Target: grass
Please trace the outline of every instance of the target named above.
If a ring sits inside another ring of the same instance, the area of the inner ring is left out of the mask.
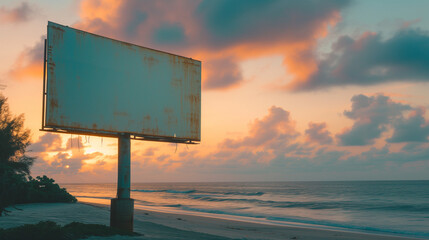
[[[0,228],[0,240],[25,240],[29,239],[36,240],[71,240],[87,238],[91,236],[100,236],[104,237],[117,235],[136,236],[140,236],[141,234],[126,231],[113,228],[99,224],[86,224],[77,222],[73,222],[62,227],[56,223],[51,221],[41,221],[36,224],[27,224],[22,226],[6,229]]]

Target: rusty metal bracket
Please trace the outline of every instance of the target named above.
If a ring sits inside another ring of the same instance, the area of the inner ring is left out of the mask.
[[[39,131],[51,132],[62,133],[73,134],[86,135],[102,137],[107,137],[116,138],[126,133],[114,132],[103,131],[97,130],[97,131],[77,129],[61,128],[52,128],[45,126]],[[130,134],[130,139],[137,140],[151,141],[162,142],[176,143],[191,144],[199,144],[199,142],[195,142],[189,139],[174,138],[168,137],[163,137],[139,134],[128,133],[126,134]]]

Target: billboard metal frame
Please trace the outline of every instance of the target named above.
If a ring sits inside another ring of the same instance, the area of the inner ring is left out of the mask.
[[[52,96],[48,95],[50,76],[53,66],[56,63],[47,60],[52,57],[52,48],[46,38],[44,43],[43,86],[42,109],[42,122],[41,131],[71,134],[86,135],[106,137],[113,137],[118,139],[118,170],[117,193],[116,198],[111,199],[110,218],[110,226],[128,231],[133,231],[133,221],[134,201],[131,197],[130,193],[131,173],[131,139],[138,140],[192,144],[198,143],[201,139],[201,63],[200,61],[156,50],[133,45],[150,51],[169,55],[175,57],[182,59],[184,65],[190,64],[194,64],[194,77],[184,77],[188,75],[182,75],[182,79],[186,79],[188,84],[197,84],[193,91],[185,92],[188,94],[174,95],[181,97],[185,96],[189,97],[192,102],[190,110],[184,113],[191,115],[191,118],[186,118],[187,122],[179,122],[183,125],[176,124],[177,128],[185,126],[185,131],[194,130],[194,136],[188,132],[181,132],[179,137],[176,138],[176,133],[172,136],[164,136],[158,132],[154,132],[154,135],[129,132],[136,129],[129,126],[128,131],[113,131],[122,129],[118,127],[111,131],[107,131],[93,127],[93,129],[89,129],[84,126],[71,127],[65,123],[59,122],[55,122],[55,117],[48,115],[48,101],[52,101]],[[131,44],[90,33],[96,37],[100,37],[131,46]],[[164,76],[160,81],[167,81],[164,79],[173,79],[177,76],[174,74]],[[167,68],[175,69],[175,64],[170,62]],[[48,22],[48,35],[47,39],[49,39],[49,28],[50,22]],[[155,72],[163,71],[165,70],[157,68]],[[66,27],[58,24],[53,23],[54,25]],[[182,73],[186,74],[189,72],[183,71]],[[173,101],[178,100],[173,97]],[[51,122],[47,126],[47,121]],[[162,106],[169,105],[164,103]],[[191,123],[190,126],[185,124]],[[140,72],[136,73],[140,76]],[[183,118],[182,112],[180,116]],[[57,86],[54,83],[53,87]],[[61,88],[66,90],[66,87]],[[76,29],[72,30],[81,31]],[[136,110],[142,110],[142,108]],[[53,122],[51,118],[54,118]],[[181,85],[183,91],[183,86]]]
[[[69,127],[49,125],[46,124],[47,114],[47,107],[48,85],[49,83],[47,78],[48,58],[48,51],[47,53],[48,44],[47,39],[45,39],[44,46],[43,86],[42,113],[42,122],[41,131],[50,132],[64,133],[82,135],[87,135],[103,137],[110,137],[117,138],[125,134],[129,135],[130,139],[139,140],[149,141],[164,142],[176,143],[193,144],[199,144],[200,139],[192,139],[176,137],[135,133],[131,132],[108,131]],[[92,35],[110,40],[128,44],[128,43],[118,40],[102,36],[96,34],[90,33]],[[146,49],[162,53],[171,54],[166,52],[144,47],[142,47]],[[191,58],[187,58],[193,61],[199,61]],[[137,45],[131,44],[137,47],[141,47]],[[74,30],[81,31],[81,30],[74,29]],[[201,128],[201,121],[200,123],[200,130]],[[183,56],[175,55],[181,57]]]

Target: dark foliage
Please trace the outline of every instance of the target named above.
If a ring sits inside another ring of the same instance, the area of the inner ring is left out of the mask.
[[[30,172],[30,168],[33,163],[34,159],[25,155],[25,149],[30,143],[30,131],[24,128],[24,117],[21,115],[16,117],[11,115],[8,104],[6,102],[6,98],[0,95],[0,174],[9,171],[18,174],[23,174],[28,175]]]
[[[25,240],[29,239],[36,240],[68,240],[81,239],[86,238],[92,236],[108,236],[119,235],[136,236],[140,236],[140,234],[116,229],[103,225],[97,224],[86,224],[77,222],[73,222],[62,227],[54,222],[50,221],[42,221],[37,224],[28,224],[21,226],[13,228],[7,229],[0,229],[0,240]]]
[[[0,173],[0,217],[4,213],[9,212],[5,208],[8,206],[12,205],[19,201],[23,194],[21,193],[26,193],[27,186],[26,185],[26,178],[24,174],[18,174],[11,171],[4,171]]]
[[[65,188],[60,188],[58,184],[55,183],[54,179],[49,178],[45,175],[42,177],[38,176],[35,178],[29,177],[29,181],[27,183],[27,191],[26,198],[23,203],[36,202],[71,202],[73,203],[77,201],[75,197],[68,193]]]
[[[13,228],[5,229],[0,229],[0,240],[14,240],[29,239],[40,240],[44,239],[48,240],[61,239],[66,239],[65,235],[60,226],[55,223],[51,221],[42,221],[37,224],[28,224],[21,226]]]
[[[25,193],[22,199],[18,199],[15,203],[28,203],[49,202],[69,202],[73,203],[77,201],[75,197],[68,193],[65,188],[60,188],[58,184],[55,183],[54,179],[49,178],[44,175],[43,177],[37,176],[35,179],[30,176],[23,193]]]
[[[4,174],[0,175],[0,183],[2,187],[0,199],[1,199],[0,212],[0,217],[2,214],[2,210],[7,212],[4,208],[11,205],[16,204],[50,202],[68,202],[73,203],[77,201],[75,197],[68,193],[65,188],[60,188],[58,184],[56,184],[54,180],[45,176],[33,178],[29,176],[27,181],[27,178],[21,174],[16,174],[12,172],[7,172]]]
[[[30,143],[30,132],[23,127],[24,123],[24,119],[22,115],[16,117],[11,114],[5,97],[0,94],[0,217],[4,213],[8,212],[5,208],[10,205],[23,203],[46,202],[76,202],[76,199],[68,193],[64,188],[60,188],[53,180],[45,176],[33,178],[30,175],[30,168],[33,164],[34,158],[25,155],[26,148]]]
[[[30,134],[29,130],[24,129],[23,125],[24,121],[23,115],[16,117],[10,113],[8,104],[6,102],[6,98],[0,95],[0,217],[5,210],[5,207],[14,203],[25,188],[26,178],[30,172],[30,168],[34,160],[35,159],[25,155],[25,149],[29,144]]]

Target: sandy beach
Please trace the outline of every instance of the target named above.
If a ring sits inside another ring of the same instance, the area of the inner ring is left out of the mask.
[[[93,240],[98,239],[170,239],[199,239],[204,240],[239,239],[247,239],[251,240],[262,239],[270,240],[279,239],[326,240],[355,240],[359,239],[374,240],[405,240],[414,238],[408,238],[339,231],[315,229],[303,227],[291,227],[270,225],[220,219],[215,218],[168,213],[146,210],[135,210],[134,223],[134,231],[143,234],[143,236],[133,237],[118,236],[108,237],[94,237],[88,238]],[[12,212],[9,216],[0,217],[0,227],[7,228],[49,220],[56,222],[62,225],[75,221],[86,223],[92,223],[109,225],[109,210],[108,206],[96,204],[74,203],[76,204],[58,203],[42,203],[40,204],[33,204],[17,205],[16,207],[23,210],[18,210],[11,208]]]

